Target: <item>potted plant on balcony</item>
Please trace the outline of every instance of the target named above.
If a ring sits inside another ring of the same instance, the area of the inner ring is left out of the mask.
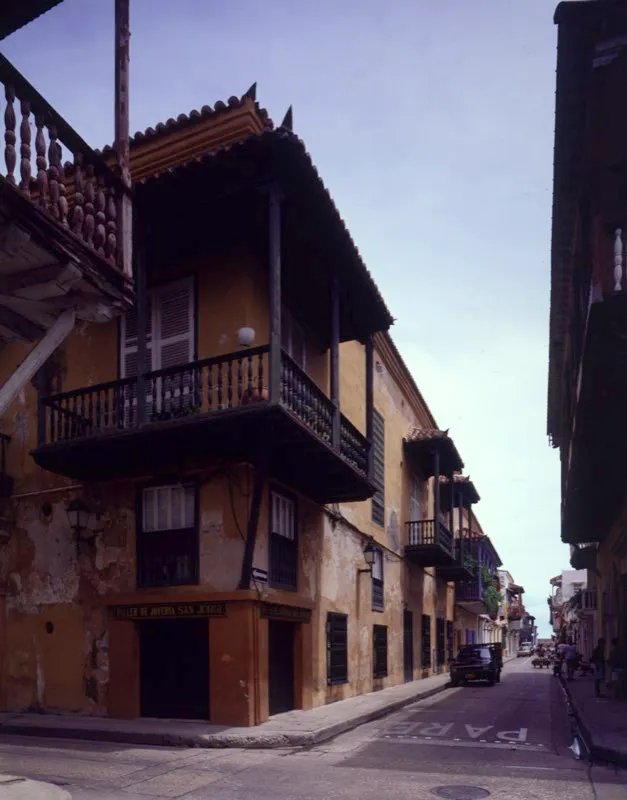
[[[483,590],[483,601],[486,607],[487,612],[491,619],[495,620],[498,616],[498,612],[502,599],[497,578],[491,573],[487,567],[482,566],[481,571],[481,575]]]

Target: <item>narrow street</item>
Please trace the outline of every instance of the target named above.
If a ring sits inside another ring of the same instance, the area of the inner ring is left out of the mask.
[[[533,670],[528,659],[507,663],[501,685],[451,689],[309,750],[184,750],[8,737],[0,738],[0,770],[56,784],[75,800],[137,800],[146,797],[227,800],[354,798],[365,800],[393,797],[397,800],[442,797],[457,800],[491,797],[507,800],[567,798],[571,800],[619,800],[627,795],[627,773],[600,766],[591,767],[575,759],[569,749],[572,737],[561,688],[550,672]],[[454,785],[461,789],[438,794],[433,790]]]

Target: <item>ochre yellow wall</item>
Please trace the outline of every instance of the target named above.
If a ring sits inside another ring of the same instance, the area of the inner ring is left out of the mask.
[[[16,480],[15,521],[11,542],[0,552],[0,590],[6,587],[6,624],[2,689],[6,707],[60,709],[100,714],[107,713],[110,668],[109,633],[103,598],[114,596],[138,597],[135,581],[135,483],[127,482],[71,490],[69,481],[38,469],[27,451],[36,445],[36,392],[29,384],[1,421],[1,431],[13,436],[9,451],[9,471]],[[390,352],[375,352],[375,406],[385,419],[386,463],[385,502],[387,523],[381,527],[371,521],[371,501],[331,508],[332,516],[303,497],[298,498],[300,549],[299,588],[289,601],[313,604],[311,647],[311,688],[308,702],[316,705],[403,681],[403,607],[414,613],[414,678],[428,673],[421,671],[420,635],[422,614],[430,614],[432,647],[436,647],[436,618],[453,619],[453,591],[429,569],[422,570],[403,561],[408,503],[409,472],[401,443],[410,426],[424,424],[424,417],[415,412],[417,400],[391,376]],[[179,274],[198,274],[198,358],[205,358],[238,350],[236,332],[243,325],[255,328],[257,346],[268,343],[267,284],[264,268],[242,248],[188,264]],[[200,496],[200,587],[205,594],[235,591],[239,580],[250,503],[251,476],[247,467],[234,465],[201,485]],[[117,379],[119,358],[118,321],[100,325],[79,324],[59,353],[61,391]],[[340,347],[341,410],[360,430],[365,431],[365,357],[363,345],[348,343]],[[349,682],[341,687],[326,686],[326,612],[335,610],[349,615]],[[78,550],[65,513],[69,500],[85,491],[93,493],[102,508],[102,533],[95,538],[95,551]],[[374,536],[384,549],[385,611],[372,612],[370,577],[357,571],[364,567],[362,534]],[[388,626],[388,678],[372,681],[372,625]],[[311,343],[308,354],[308,372],[320,387],[328,391],[328,355]],[[268,496],[265,492],[253,566],[268,567]],[[21,361],[28,349],[9,346],[0,352],[0,379],[4,380]],[[288,593],[253,585],[257,598],[283,600]],[[424,485],[423,514],[429,513],[430,493]],[[118,637],[113,645],[123,652],[130,642]],[[158,590],[161,601],[177,590]],[[51,503],[51,515],[42,513],[45,501]]]

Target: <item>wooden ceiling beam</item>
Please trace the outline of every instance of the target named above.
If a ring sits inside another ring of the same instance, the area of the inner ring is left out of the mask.
[[[57,263],[28,270],[2,275],[0,279],[3,293],[8,294],[34,286],[51,282],[63,282],[62,278],[65,278],[67,272],[67,280],[78,279],[81,277],[81,272],[72,266]]]
[[[31,342],[40,339],[45,332],[45,328],[6,306],[0,305],[0,326],[5,327],[14,332],[21,338]]]

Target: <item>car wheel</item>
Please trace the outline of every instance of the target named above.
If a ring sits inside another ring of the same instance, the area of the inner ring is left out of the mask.
[[[493,678],[488,680],[487,685],[490,687],[494,686],[495,682],[495,681]]]

